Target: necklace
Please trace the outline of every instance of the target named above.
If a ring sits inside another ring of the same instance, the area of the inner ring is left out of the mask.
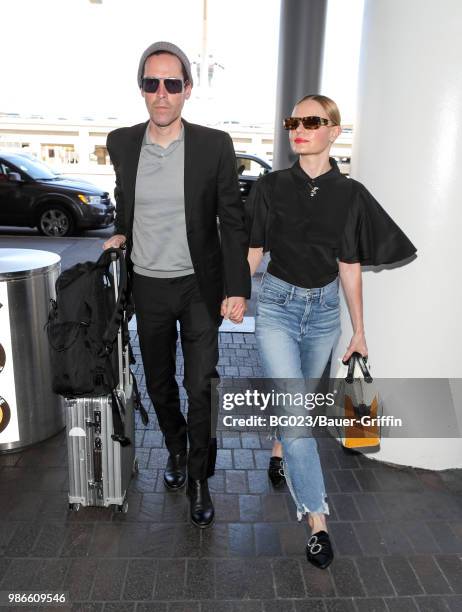
[[[314,185],[314,182],[312,181],[308,181],[308,182],[310,189],[309,193],[310,197],[314,197],[319,189],[319,187]]]

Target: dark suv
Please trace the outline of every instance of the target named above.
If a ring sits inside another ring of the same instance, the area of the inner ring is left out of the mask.
[[[42,235],[61,237],[71,235],[79,230],[106,227],[112,224],[114,220],[115,208],[106,192],[85,181],[66,177],[56,174],[45,164],[26,155],[0,152],[0,225],[37,227]]]

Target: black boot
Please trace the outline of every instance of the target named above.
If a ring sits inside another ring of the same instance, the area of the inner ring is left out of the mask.
[[[283,468],[283,459],[276,456],[272,456],[269,463],[268,474],[270,480],[273,486],[277,488],[282,486],[286,482],[284,473]]]
[[[186,493],[190,500],[190,516],[193,524],[201,528],[206,528],[212,524],[214,517],[214,507],[210,496],[207,479],[199,480],[188,478],[188,484]]]
[[[185,485],[186,479],[187,452],[178,454],[174,455],[170,454],[167,463],[164,474],[164,483],[167,488],[173,490],[181,489]]]

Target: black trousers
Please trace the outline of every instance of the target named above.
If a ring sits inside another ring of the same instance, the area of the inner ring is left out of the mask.
[[[147,391],[155,409],[161,430],[164,435],[167,448],[172,455],[186,450],[189,438],[188,473],[192,479],[204,479],[213,475],[216,461],[216,446],[215,419],[213,415],[211,379],[219,379],[216,368],[218,361],[218,326],[209,313],[201,297],[195,275],[172,278],[155,278],[134,274],[133,291],[140,346],[146,380]],[[179,388],[175,377],[176,371],[177,320],[180,322],[180,336],[184,360],[184,384],[188,399],[187,422],[180,410]]]

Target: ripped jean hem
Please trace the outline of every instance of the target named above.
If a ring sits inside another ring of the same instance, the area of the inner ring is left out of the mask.
[[[309,510],[303,503],[302,509],[297,508],[297,522],[301,522],[304,515],[312,513],[323,514],[329,515],[329,508],[327,502],[324,501],[322,505],[321,509],[315,511]]]
[[[329,515],[330,513],[328,503],[325,501],[326,495],[325,491],[321,496],[322,501],[321,506],[318,510],[310,510],[304,503],[300,504],[295,493],[294,488],[289,475],[286,470],[286,464],[283,458],[281,461],[280,475],[285,477],[286,481],[288,487],[292,497],[296,505],[297,517],[298,522],[302,522],[301,521],[304,515],[312,513]]]

